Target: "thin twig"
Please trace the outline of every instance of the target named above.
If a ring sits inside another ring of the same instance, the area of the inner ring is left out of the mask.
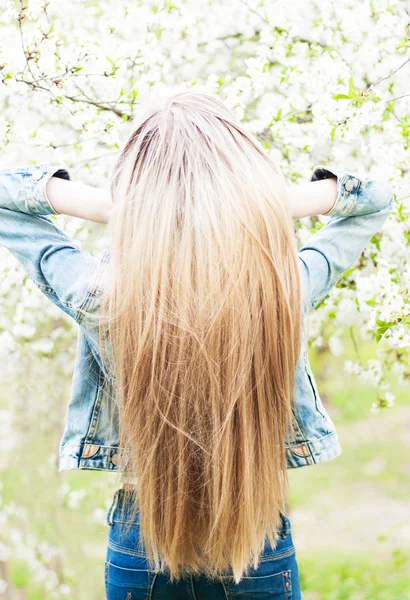
[[[403,95],[386,101],[389,102],[393,102],[401,99],[406,97],[410,97],[410,94],[405,94]]]
[[[387,79],[397,72],[402,68],[408,63],[410,62],[410,56],[408,59],[397,68],[384,77],[380,79],[374,83],[369,86],[367,91],[374,87],[374,86]]]
[[[113,112],[113,113],[122,118],[125,116],[128,117],[130,116],[128,114],[116,108],[105,105],[93,100],[88,100],[83,98],[79,98],[74,96],[68,96],[63,93],[63,97],[73,102],[77,102],[84,103],[95,106],[97,108],[103,111]]]
[[[24,76],[24,72],[26,68],[28,69],[33,78],[34,78],[34,74],[32,73],[31,68],[24,44],[24,38],[22,24],[22,20],[26,17],[22,14],[27,8],[27,7],[23,5],[23,0],[20,0],[20,12],[17,18],[20,35],[22,49],[26,62],[22,75]]]
[[[350,334],[351,340],[352,340],[355,352],[358,360],[363,367],[363,363],[355,337],[353,329],[353,327],[351,327],[349,328]]]
[[[89,158],[86,159],[82,161],[76,162],[76,166],[86,164],[93,161],[97,161],[108,156],[118,155],[118,151],[113,151],[95,157]]]
[[[65,94],[61,94],[62,97],[73,102],[77,102],[84,103],[95,106],[95,107],[100,109],[100,110],[112,112],[118,116],[122,118],[125,116],[130,117],[127,113],[123,112],[115,107],[104,104],[97,101],[84,98],[79,98],[74,96],[70,96]],[[33,89],[43,91],[48,93],[55,97],[55,94],[48,88],[24,79],[20,79],[16,78],[15,81],[19,82],[24,83],[29,86]]]
[[[269,20],[258,13],[255,9],[251,8],[245,0],[242,0],[243,4],[247,7],[250,12],[254,14],[258,17],[264,22],[269,25]]]

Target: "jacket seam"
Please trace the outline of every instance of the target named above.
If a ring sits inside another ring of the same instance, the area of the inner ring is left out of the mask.
[[[290,445],[286,444],[285,447],[291,449],[292,447],[300,445],[300,443],[311,444],[315,444],[324,440],[328,437],[331,436],[335,435],[336,431],[337,430],[332,430],[334,431],[331,431],[325,435],[320,437],[321,438],[309,439],[305,439],[300,442],[294,442],[296,443]]]
[[[298,446],[303,443],[306,444],[315,444],[319,443],[329,437],[333,436],[337,433],[336,430],[333,430],[323,436],[316,438],[306,438],[306,437],[299,441],[290,444],[286,443],[285,446],[286,449],[290,449]],[[114,448],[119,449],[119,447],[111,445],[103,444],[99,444],[92,440],[89,440],[87,435],[84,442],[76,445],[66,444],[62,445],[60,449],[81,449],[85,443],[91,443],[101,448],[105,448],[110,449]],[[90,457],[88,460],[94,457]]]
[[[106,448],[110,449],[114,448],[118,448],[117,446],[111,445],[98,444],[92,441],[89,441],[87,437],[83,440],[85,441],[81,443],[76,445],[67,444],[61,445],[61,449],[67,448],[76,449],[82,449],[85,444],[87,444],[92,443],[92,444],[97,446],[100,448]],[[90,457],[88,458],[92,458],[94,457]]]
[[[107,263],[108,250],[106,247],[103,252],[100,258],[100,261],[97,266],[95,271],[90,279],[89,283],[84,300],[79,307],[78,314],[76,320],[80,325],[84,318],[84,313],[81,311],[86,311],[89,307],[91,303],[93,298],[97,295],[93,293],[93,289],[97,288],[100,282]]]

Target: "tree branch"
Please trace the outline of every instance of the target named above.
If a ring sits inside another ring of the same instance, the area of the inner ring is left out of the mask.
[[[66,99],[78,103],[84,103],[90,105],[92,105],[101,110],[111,112],[121,118],[123,118],[125,115],[128,119],[130,115],[113,106],[90,99],[85,98],[81,98],[74,96],[70,96],[64,93],[60,95]],[[42,91],[53,95],[51,90],[48,88],[28,80],[24,79],[20,79],[16,78],[15,81],[23,83],[31,87],[32,89]]]

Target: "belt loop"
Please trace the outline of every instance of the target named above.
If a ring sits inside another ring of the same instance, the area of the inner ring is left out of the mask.
[[[284,539],[287,537],[288,533],[288,524],[286,515],[283,513],[281,513],[281,523],[282,523],[280,535]]]
[[[113,526],[114,522],[112,519],[114,515],[115,510],[118,503],[118,500],[119,490],[116,490],[107,517],[107,521],[108,525]]]

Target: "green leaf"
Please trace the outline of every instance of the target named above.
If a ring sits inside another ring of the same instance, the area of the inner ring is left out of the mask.
[[[376,326],[377,324],[378,328],[376,331],[376,342],[378,343],[384,334],[391,326],[395,325],[395,321],[388,322],[378,319],[376,319]]]
[[[408,47],[408,40],[407,36],[405,36],[400,43],[396,46],[396,50],[400,50],[402,49],[406,50]]]
[[[351,97],[345,94],[335,94],[331,97],[335,100],[345,99],[349,99]]]
[[[355,85],[354,86],[353,76],[350,76],[348,84],[348,97],[353,99],[354,98],[356,97],[357,93]]]
[[[386,329],[394,325],[394,321],[388,322],[378,319],[376,319],[376,325],[381,328],[385,327]]]

